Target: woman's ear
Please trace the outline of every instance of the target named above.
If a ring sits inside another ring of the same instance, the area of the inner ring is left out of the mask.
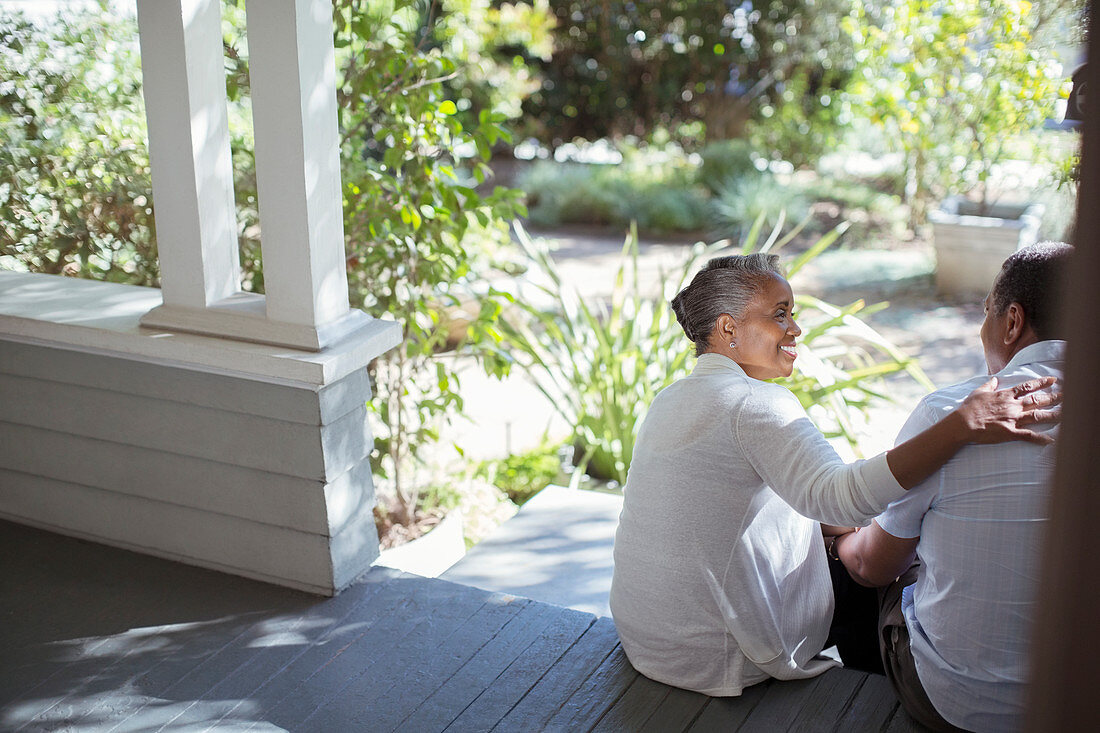
[[[716,319],[716,334],[720,341],[724,343],[728,343],[736,339],[737,328],[734,319],[729,314],[723,313]]]

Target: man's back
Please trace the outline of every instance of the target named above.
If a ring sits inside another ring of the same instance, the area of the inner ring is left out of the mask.
[[[922,566],[916,584],[906,589],[903,604],[917,672],[930,700],[947,720],[966,729],[1000,730],[1016,726],[1022,708],[1028,664],[1027,652],[1038,578],[1042,534],[1049,509],[1049,487],[1054,461],[1054,447],[1016,442],[966,447],[933,476],[891,506],[876,520],[885,531],[897,537],[920,537],[916,550]],[[1061,376],[1064,341],[1041,341],[1019,351],[998,375],[1001,388],[1039,376]],[[980,377],[930,394],[917,408],[898,437],[900,443],[945,416],[988,377]]]

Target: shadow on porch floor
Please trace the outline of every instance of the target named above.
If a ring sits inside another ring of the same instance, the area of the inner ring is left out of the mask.
[[[611,620],[562,607],[375,567],[335,599],[321,598],[0,521],[0,730],[172,730],[435,731],[508,730],[705,731],[714,730],[909,731],[916,727],[899,709],[885,678],[837,669],[812,680],[757,685],[735,699],[710,698],[653,682],[635,673],[620,650]]]

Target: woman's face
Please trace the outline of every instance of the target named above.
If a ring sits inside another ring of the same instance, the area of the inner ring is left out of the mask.
[[[786,280],[778,275],[769,275],[755,299],[749,305],[741,319],[736,321],[735,334],[736,347],[732,349],[733,358],[749,376],[762,380],[790,376],[796,359],[795,340],[802,332],[794,320],[793,311],[794,302],[792,289]]]

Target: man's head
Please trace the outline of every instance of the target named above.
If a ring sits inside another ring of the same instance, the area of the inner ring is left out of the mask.
[[[1019,350],[1038,341],[1063,338],[1058,312],[1058,303],[1068,270],[1068,263],[1073,251],[1072,246],[1059,242],[1042,242],[1017,251],[1005,261],[985,301],[985,318],[981,330],[981,338],[990,375],[1000,371]]]

